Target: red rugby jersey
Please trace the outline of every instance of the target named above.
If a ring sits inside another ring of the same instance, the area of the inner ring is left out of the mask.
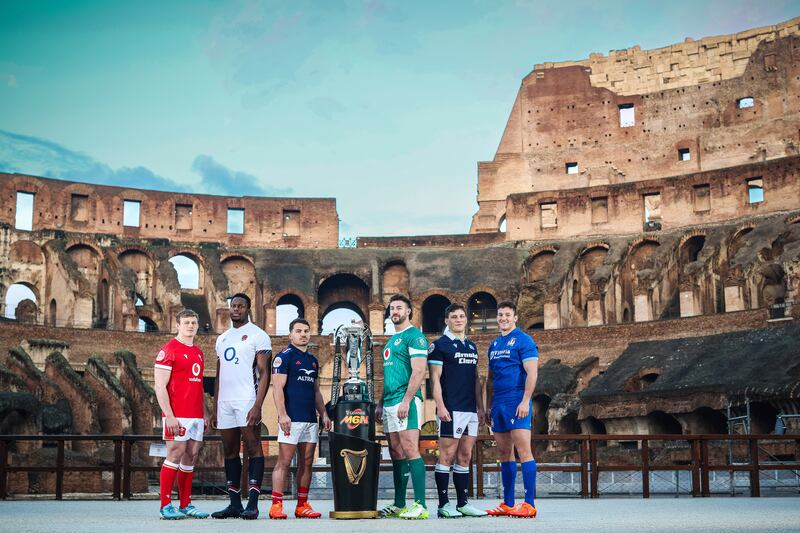
[[[176,418],[203,418],[203,384],[204,356],[202,351],[196,345],[188,346],[174,338],[161,348],[156,358],[155,368],[159,369],[170,370],[171,374],[167,387],[171,407]]]

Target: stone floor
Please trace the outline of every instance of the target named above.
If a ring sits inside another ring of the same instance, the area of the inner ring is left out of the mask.
[[[279,522],[266,520],[266,503],[261,503],[262,517],[255,521],[229,520],[199,520],[172,522],[158,520],[157,501],[0,501],[0,532],[100,532],[104,533],[177,531],[208,532],[214,531],[237,532],[274,530],[283,533],[306,531],[310,528],[326,532],[364,532],[405,531],[424,532],[509,531],[618,533],[624,531],[637,532],[800,532],[800,500],[795,497],[770,498],[655,498],[647,500],[632,498],[622,499],[606,498],[594,500],[566,499],[543,499],[538,501],[539,517],[534,520],[503,518],[490,518],[447,520],[433,518],[423,521],[381,520],[339,521],[326,518],[334,503],[330,499],[313,502],[324,518],[313,521],[290,519]],[[198,500],[194,503],[203,511],[217,510],[226,504],[223,500]],[[492,507],[498,502],[485,500],[474,502],[480,507]],[[288,501],[288,511],[294,510],[294,502]]]

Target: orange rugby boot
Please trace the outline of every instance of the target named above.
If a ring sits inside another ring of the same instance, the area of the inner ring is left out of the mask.
[[[535,518],[537,514],[537,511],[535,507],[526,502],[521,502],[515,506],[507,515],[517,518]]]
[[[282,503],[276,502],[271,505],[269,512],[269,519],[286,519],[287,515],[283,511],[282,507]]]
[[[305,503],[296,507],[295,512],[295,518],[304,518],[315,519],[321,517],[321,513],[313,510],[311,506],[307,501]]]
[[[499,505],[492,509],[485,510],[489,516],[508,516],[509,514],[514,508],[504,503],[506,502],[501,502]]]

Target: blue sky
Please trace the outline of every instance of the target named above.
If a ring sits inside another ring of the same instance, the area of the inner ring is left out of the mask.
[[[2,0],[0,4],[0,169],[73,180],[200,193],[337,197],[342,236],[465,233],[476,208],[476,163],[493,157],[519,84],[535,63],[584,58],[591,53],[637,45],[648,48],[775,23],[800,15],[800,1],[776,0],[758,5],[739,0],[647,2],[412,1],[222,2],[200,0],[148,2]]]

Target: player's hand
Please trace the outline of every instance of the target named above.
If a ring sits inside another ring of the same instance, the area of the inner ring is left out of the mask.
[[[170,415],[165,417],[164,425],[167,431],[165,432],[169,435],[178,436],[180,431],[181,426],[180,423],[175,416]]]
[[[402,420],[407,418],[409,412],[410,406],[410,402],[404,400],[398,405],[397,414],[398,419]]]
[[[216,430],[217,428],[217,414],[215,409],[215,412],[211,415],[209,423],[212,430]]]
[[[530,409],[530,401],[522,400],[516,409],[516,417],[519,419],[527,417],[529,413]]]
[[[332,423],[329,417],[325,414],[322,419],[322,424],[324,432],[325,431],[331,431],[332,425]]]
[[[378,420],[382,420],[383,416],[383,411],[384,409],[383,404],[378,404],[376,407],[375,412],[375,416]]]
[[[246,418],[246,422],[248,426],[254,426],[258,425],[261,421],[261,415],[260,408],[254,405],[249,411]]]
[[[279,415],[278,421],[280,429],[283,431],[285,436],[289,436],[291,430],[291,426],[292,422],[290,417],[287,415]]]
[[[208,431],[209,428],[213,427],[212,422],[213,421],[212,417],[206,414],[204,416],[204,433]]]
[[[441,406],[437,406],[436,413],[437,416],[441,421],[448,422],[452,421],[451,415],[445,407],[442,404]]]

